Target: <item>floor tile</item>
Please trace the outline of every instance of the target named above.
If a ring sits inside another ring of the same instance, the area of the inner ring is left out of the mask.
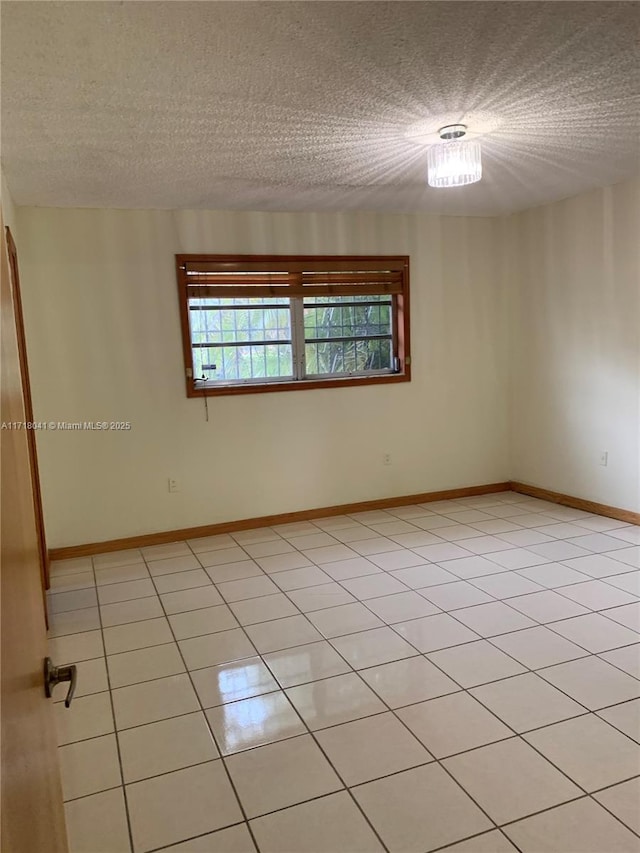
[[[324,637],[331,638],[372,628],[381,627],[384,623],[359,601],[351,604],[325,609],[307,614],[308,618]]]
[[[472,643],[431,653],[429,657],[437,666],[463,687],[467,688],[507,677],[524,672],[524,667],[485,640],[481,640]]]
[[[393,629],[421,652],[425,653],[448,647],[470,642],[477,639],[477,634],[450,616],[444,613],[394,624]]]
[[[498,551],[511,549],[512,545],[500,538],[488,535],[484,535],[464,540],[464,548],[477,555],[483,555]]]
[[[485,576],[473,579],[473,584],[496,599],[500,599],[510,598],[543,591],[541,586],[515,572],[500,572],[502,573]]]
[[[378,617],[388,624],[435,614],[439,612],[438,608],[429,602],[426,598],[415,592],[408,591],[406,592],[368,600],[367,605]]]
[[[640,698],[598,711],[598,715],[604,719],[616,728],[640,744]]]
[[[190,713],[199,710],[197,698],[187,675],[176,675],[117,689],[112,691],[112,695],[117,729],[120,730]]]
[[[282,687],[290,687],[349,672],[351,668],[328,642],[321,641],[310,644],[300,646],[264,655],[264,660]]]
[[[336,581],[340,581],[351,578],[359,577],[372,574],[379,574],[383,571],[372,562],[363,557],[354,557],[349,559],[337,561],[322,565],[323,571]]]
[[[217,706],[207,710],[206,715],[222,754],[227,755],[306,733],[306,729],[284,693],[277,691]]]
[[[67,710],[62,702],[54,705],[54,714],[57,734],[58,744],[61,745],[104,735],[114,731],[113,716],[109,694],[105,692],[75,699]]]
[[[280,536],[276,531],[269,527],[262,527],[249,530],[245,530],[234,532],[231,537],[237,542],[241,544],[248,544],[258,542],[273,540],[277,540]]]
[[[181,842],[162,849],[162,853],[257,853],[247,823],[242,823],[207,834],[188,841]]]
[[[615,607],[604,611],[602,615],[615,622],[628,628],[637,633],[640,633],[640,602],[636,602]]]
[[[194,553],[197,554],[214,550],[219,550],[223,548],[235,547],[236,544],[233,538],[227,534],[220,534],[187,540],[187,544]]]
[[[353,558],[359,553],[344,545],[341,544],[337,545],[327,546],[313,549],[305,550],[305,556],[317,565],[339,561]],[[361,542],[357,545],[361,548],[365,543]],[[376,550],[367,553],[376,553]],[[375,540],[366,540],[370,542]]]
[[[403,545],[389,538],[383,537],[378,537],[365,540],[357,541],[350,543],[353,551],[365,556],[380,554],[400,549]],[[418,536],[423,536],[427,534],[406,534],[402,535],[403,541],[405,535]]]
[[[438,530],[438,535],[447,541],[456,542],[463,542],[468,538],[475,538],[477,535],[477,530],[471,526],[459,524],[455,524]]]
[[[282,571],[290,570],[304,567],[312,565],[312,561],[297,551],[296,552],[266,557],[256,558],[258,564],[266,573],[273,574]]]
[[[263,853],[350,853],[382,853],[383,848],[350,796],[345,792],[340,792],[282,810],[251,821],[251,827]],[[234,853],[230,849],[224,853]]]
[[[298,550],[310,549],[337,544],[337,540],[332,536],[327,533],[316,530],[315,532],[289,538],[290,544]]]
[[[515,546],[528,548],[532,546],[540,544],[557,542],[562,540],[555,540],[548,535],[534,528],[527,528],[525,529],[518,529],[511,531],[506,531],[500,534],[500,539],[510,544],[511,549]],[[569,549],[572,550],[577,547],[569,545]],[[577,549],[581,552],[585,549]]]
[[[248,639],[243,630],[238,628],[179,641],[179,646],[189,671],[255,656],[256,650]]]
[[[107,658],[111,687],[116,688],[184,672],[185,668],[176,643],[172,642],[168,644],[112,655]]]
[[[447,853],[517,853],[517,848],[513,846],[509,840],[498,830],[494,830],[489,832],[474,836],[473,838],[455,844],[447,848]]]
[[[371,556],[370,561],[386,571],[390,571],[420,565],[425,561],[411,550],[403,549]]]
[[[191,551],[186,542],[174,542],[170,543],[144,547],[141,549],[143,557],[146,562],[192,555]]]
[[[248,817],[252,818],[339,790],[343,785],[310,735],[298,737],[261,747],[231,756],[227,761],[227,767]]]
[[[76,800],[65,804],[65,812],[69,845],[69,853],[130,853],[130,845],[126,811],[122,787]]]
[[[589,853],[638,853],[638,838],[634,836],[600,806],[589,798],[583,798],[505,827],[505,831],[523,853]]]
[[[244,544],[244,549],[253,559],[289,553],[295,551],[294,546],[282,538],[276,539],[258,543]]]
[[[197,712],[121,731],[118,735],[124,780],[127,783],[141,780],[212,760],[219,755],[203,713]]]
[[[457,576],[437,565],[433,564],[426,564],[393,571],[391,575],[411,589],[420,589],[429,588],[437,585],[455,581],[457,580]]]
[[[606,651],[640,641],[639,634],[609,619],[604,615],[597,613],[592,613],[553,623],[552,630],[572,641],[591,652],[596,653]]]
[[[230,608],[241,625],[249,625],[295,615],[299,615],[299,611],[286,595],[277,593],[272,595],[242,600],[230,603]]]
[[[293,570],[280,572],[273,575],[273,579],[277,586],[284,591],[290,591],[313,587],[331,582],[331,577],[316,566],[311,566]]]
[[[57,613],[61,613],[86,608],[95,607],[98,602],[95,588],[91,587],[76,590],[52,593],[47,593],[47,609],[50,614]]]
[[[530,669],[537,669],[586,656],[588,652],[546,627],[539,626],[494,637],[492,641],[496,646]]]
[[[584,708],[534,673],[526,673],[471,689],[470,693],[513,729],[520,733],[586,713]]]
[[[419,590],[421,595],[445,611],[450,611],[465,607],[492,601],[492,597],[480,590],[474,585],[466,581],[457,581]]]
[[[76,574],[84,572],[92,572],[92,557],[81,557],[79,558],[73,558],[65,560],[61,560],[51,561],[50,566],[50,573],[51,577],[60,577],[66,575]]]
[[[59,747],[58,754],[64,800],[68,800],[82,797],[122,785],[115,735],[110,734]]]
[[[354,788],[352,792],[391,853],[411,853],[433,849],[479,832],[490,829],[492,825],[468,796],[438,765],[430,764],[404,772]]]
[[[636,833],[640,835],[640,810],[638,806],[640,799],[640,776],[618,785],[609,788],[594,795],[594,798]]]
[[[206,572],[202,568],[193,570],[158,576],[154,579],[155,586],[159,594],[207,586],[211,586],[211,580]]]
[[[590,656],[585,658],[550,667],[539,671],[539,675],[589,709],[596,710],[621,702],[640,697],[640,682],[598,657]]]
[[[522,576],[531,580],[543,587],[551,589],[558,588],[566,585],[575,584],[587,580],[589,576],[560,563],[547,563],[547,564],[524,569],[518,571]]]
[[[233,629],[238,626],[238,621],[227,605],[222,604],[211,607],[169,615],[168,620],[176,639],[180,640]]]
[[[616,667],[633,676],[637,679],[640,679],[640,643],[634,645],[625,647],[602,653],[598,656],[604,660],[612,664]]]
[[[272,621],[260,623],[247,626],[246,631],[254,645],[261,654],[321,640],[322,636],[304,616],[298,615]]]
[[[322,585],[297,590],[289,591],[288,596],[301,611],[306,613],[354,602],[356,599],[341,586],[333,581]]]
[[[78,698],[84,696],[108,691],[109,686],[104,658],[78,662],[75,663],[77,670],[77,686],[74,696]],[[69,685],[66,681],[55,686],[53,690],[53,702],[62,702],[66,697]]]
[[[619,561],[635,569],[640,569],[640,546],[637,545],[632,547],[626,547],[621,550],[613,550],[607,553],[608,555],[613,557],[617,561]]]
[[[620,540],[602,533],[594,533],[572,538],[569,541],[574,544],[595,553],[601,553],[611,551],[625,547],[625,543]]]
[[[443,763],[453,776],[496,823],[502,824],[556,805],[579,796],[582,791],[571,782],[520,738],[513,738],[446,759]]]
[[[343,527],[335,529],[331,529],[331,535],[337,540],[344,544],[348,544],[355,541],[361,541],[366,539],[377,538],[378,534],[373,530],[363,525],[353,525],[348,527]]]
[[[150,573],[153,577],[169,574],[197,569],[201,567],[201,564],[193,554],[189,553],[189,555],[177,556],[170,559],[162,559],[146,563]]]
[[[100,630],[95,630],[59,637],[53,637],[48,640],[48,652],[53,661],[59,663],[76,662],[103,657],[104,651],[102,636]]]
[[[516,597],[509,600],[509,605],[520,612],[541,623],[548,623],[588,613],[588,609],[563,596],[564,588],[559,593],[552,590],[545,590],[541,592]]]
[[[103,634],[106,653],[112,655],[172,642],[173,638],[169,624],[165,616],[155,619],[136,622],[105,628]]]
[[[100,619],[97,606],[84,609],[76,610],[60,613],[54,613],[49,615],[49,630],[48,635],[50,638],[79,633],[83,633],[101,628],[100,627]]]
[[[457,691],[460,687],[424,657],[414,657],[370,668],[361,672],[361,676],[389,707],[397,708]]]
[[[410,523],[401,519],[396,518],[395,520],[389,520],[384,522],[371,524],[369,526],[375,531],[382,536],[388,537],[399,534],[416,532],[416,528]]]
[[[404,640],[390,628],[387,626],[332,639],[331,643],[353,668],[358,670],[417,655],[417,650]]]
[[[265,574],[258,564],[251,560],[242,560],[242,561],[214,566],[209,566],[205,568],[206,573],[213,582],[217,584],[252,577],[260,576]]]
[[[148,580],[150,576],[145,563],[141,562],[128,565],[115,567],[100,570],[96,569],[95,574],[97,587],[107,586],[112,584],[130,582],[138,580]]]
[[[142,554],[139,549],[126,549],[93,556],[93,558],[82,558],[80,559],[88,559],[90,564],[92,559],[94,568],[98,570],[142,563],[144,562]]]
[[[470,553],[460,546],[446,542],[448,543],[437,544],[419,547],[414,549],[416,553],[425,559],[429,562],[438,563],[456,559],[469,557]]]
[[[489,575],[498,574],[505,571],[504,567],[497,565],[494,561],[482,556],[474,555],[452,560],[448,560],[438,563],[456,578],[464,580],[472,579]]]
[[[98,598],[101,605],[116,603],[133,599],[156,596],[156,590],[153,583],[149,577],[145,579],[136,580],[120,583],[112,583],[107,585],[103,585],[98,588]]]
[[[407,586],[395,577],[385,573],[363,577],[343,580],[342,585],[353,595],[360,600],[374,599],[380,597],[407,591]]]
[[[400,718],[436,758],[441,758],[506,738],[511,737],[513,733],[507,726],[466,692],[459,692],[400,709],[397,713]]]
[[[318,733],[317,737],[319,744],[346,785],[352,786],[430,762],[434,759],[424,747],[392,713],[385,713],[330,728]]]
[[[277,585],[268,577],[263,575],[259,577],[254,577],[233,581],[218,584],[219,591],[227,602],[232,602],[255,598],[277,593],[281,591]]]
[[[591,554],[593,555],[562,561],[566,566],[583,574],[593,578],[604,578],[621,574],[621,565],[619,561],[603,554]]]
[[[158,597],[154,596],[102,606],[100,612],[103,628],[162,617],[164,613]]]
[[[242,820],[242,814],[220,759],[127,785],[127,797],[135,851],[147,851],[220,828]]]
[[[396,534],[391,534],[390,537],[399,547],[406,549],[411,549],[440,544],[443,542],[442,538],[434,533],[422,529],[415,532]],[[449,526],[453,526],[451,523]]]
[[[198,554],[198,564],[206,569],[214,566],[225,565],[246,561],[248,556],[247,552],[238,546],[210,551]]]
[[[313,731],[353,720],[385,711],[387,709],[372,690],[355,674],[345,674],[290,688],[285,691],[309,728]]]
[[[167,593],[160,596],[165,612],[169,615],[202,609],[223,604],[223,600],[219,593],[213,585],[209,586]]]
[[[73,574],[64,574],[60,575],[50,574],[50,586],[49,593],[53,594],[95,587],[94,571],[87,571]]]
[[[559,539],[546,542],[539,544],[534,544],[527,546],[532,552],[553,561],[560,561],[589,555],[589,551],[579,547],[566,540]]]
[[[457,610],[454,617],[479,635],[485,637],[491,637],[533,626],[537,623],[500,601],[493,602]]]
[[[250,657],[242,660],[196,670],[191,675],[194,686],[203,707],[207,708],[256,696],[278,690],[279,686],[260,657]]]
[[[640,745],[635,744],[609,724],[592,713],[575,719],[564,721],[524,735],[524,739],[532,745],[575,782],[589,792],[623,781],[640,774]]]

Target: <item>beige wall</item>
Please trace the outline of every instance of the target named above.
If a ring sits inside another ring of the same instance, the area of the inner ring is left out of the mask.
[[[519,214],[508,221],[509,287],[514,298],[511,328],[511,391],[512,479],[620,507],[640,511],[640,182],[631,181]],[[600,466],[600,452],[608,451],[608,467]]]
[[[503,480],[509,477],[507,394],[507,307],[501,274],[499,221],[414,215],[350,214],[302,214],[36,209],[19,209],[19,252],[36,420],[50,421],[132,421],[130,433],[40,432],[38,441],[48,540],[54,547],[280,512]],[[327,253],[395,253],[411,255],[413,381],[405,384],[211,398],[209,423],[205,422],[203,401],[185,397],[173,254],[177,252]],[[181,481],[180,493],[168,493],[168,477]],[[384,467],[381,456],[392,453],[392,464]]]

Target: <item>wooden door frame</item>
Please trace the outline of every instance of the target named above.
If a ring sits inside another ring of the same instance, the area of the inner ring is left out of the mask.
[[[34,420],[30,383],[20,284],[17,250],[10,228],[6,225],[5,230],[10,273],[10,284],[13,295],[19,359],[26,421],[33,424]],[[39,560],[43,591],[50,588],[48,549],[46,541],[36,442],[36,433],[34,429],[27,429],[27,440],[29,455],[34,511],[37,531]]]

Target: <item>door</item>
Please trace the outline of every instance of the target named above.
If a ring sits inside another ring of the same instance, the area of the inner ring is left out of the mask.
[[[4,853],[65,853],[67,846],[52,705],[44,696],[43,661],[46,654],[46,632],[40,561],[41,542],[38,534],[27,430],[21,429],[4,429],[0,432],[1,452],[0,500],[2,505],[0,555],[1,629],[1,678],[0,687],[2,711],[1,729],[2,741],[0,760],[1,777],[1,848]],[[7,243],[0,216],[1,415],[3,425],[27,421],[17,326],[17,308],[10,275]]]
[[[25,420],[30,423],[34,422],[29,376],[21,297],[17,251],[11,232],[7,226],[6,233],[10,278],[14,308],[17,337],[18,354],[21,374],[22,391],[25,411]],[[36,441],[36,435],[34,431],[28,431],[27,436],[35,517],[37,530],[39,557],[43,588],[43,595],[49,587],[49,577],[48,550],[46,544],[43,512],[39,476]]]

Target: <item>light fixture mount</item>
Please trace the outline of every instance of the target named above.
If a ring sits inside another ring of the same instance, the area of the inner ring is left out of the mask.
[[[459,139],[466,135],[467,126],[463,124],[454,124],[441,127],[438,132],[440,139],[447,140]]]

